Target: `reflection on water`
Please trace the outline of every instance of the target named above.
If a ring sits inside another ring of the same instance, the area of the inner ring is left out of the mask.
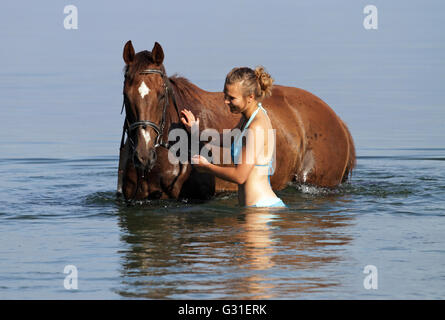
[[[116,291],[124,297],[165,298],[201,298],[270,299],[282,297],[293,297],[299,293],[342,285],[337,281],[333,281],[320,269],[341,260],[342,246],[352,241],[345,228],[353,223],[353,217],[336,212],[316,212],[317,204],[311,200],[311,205],[301,210],[254,208],[240,209],[233,206],[230,213],[213,212],[192,207],[169,209],[165,211],[148,208],[143,206],[121,207],[119,211],[120,226],[123,234],[122,239],[127,245],[123,256],[121,273],[122,286]],[[328,196],[327,200],[318,199],[319,208],[331,201]]]
[[[443,298],[445,273],[443,232],[444,226],[445,160],[444,149],[424,150],[396,150],[379,157],[380,151],[366,150],[366,158],[360,159],[352,181],[332,190],[305,186],[290,186],[278,194],[291,208],[285,209],[238,208],[236,194],[221,195],[207,202],[195,204],[161,200],[143,202],[130,205],[116,199],[114,190],[118,157],[101,157],[64,159],[50,158],[0,158],[0,174],[3,180],[0,204],[1,230],[5,245],[0,249],[0,273],[2,277],[0,297],[24,299],[47,298],[65,299],[80,298],[100,298],[255,299],[325,298],[330,299]],[[79,291],[75,293],[63,289],[64,265],[76,265],[79,270]],[[379,290],[366,290],[363,286],[363,267],[370,263],[379,269]]]

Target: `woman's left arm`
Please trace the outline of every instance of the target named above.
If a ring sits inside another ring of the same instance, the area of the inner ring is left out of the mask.
[[[255,164],[249,164],[241,163],[235,166],[236,167],[221,166],[210,163],[203,157],[199,155],[192,156],[192,164],[196,167],[198,171],[212,174],[221,179],[235,183],[240,184],[244,184],[251,171]]]
[[[239,184],[244,184],[255,165],[256,156],[258,152],[258,148],[255,148],[255,145],[262,146],[264,141],[261,136],[256,137],[252,130],[248,130],[247,137],[247,146],[243,143],[241,154],[241,162],[234,167],[220,166],[208,162],[207,159],[199,155],[194,155],[192,158],[192,164],[196,167],[198,171],[212,174],[221,179]],[[257,138],[263,141],[254,141]]]

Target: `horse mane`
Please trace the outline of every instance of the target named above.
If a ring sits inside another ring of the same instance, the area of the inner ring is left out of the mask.
[[[168,77],[174,95],[180,110],[185,107],[193,108],[198,108],[206,105],[205,95],[206,91],[201,89],[186,78],[175,73],[172,76]],[[147,68],[154,63],[151,51],[144,50],[136,54],[131,65],[125,65],[123,71],[126,79],[131,84],[138,73]],[[165,68],[162,64],[160,69],[165,75],[166,73]]]
[[[179,105],[184,106],[191,106],[204,105],[205,103],[202,97],[205,91],[201,89],[186,78],[175,74],[168,78],[173,88],[176,99]]]

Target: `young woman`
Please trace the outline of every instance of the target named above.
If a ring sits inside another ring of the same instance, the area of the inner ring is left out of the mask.
[[[232,113],[242,113],[245,124],[240,136],[237,137],[232,145],[232,157],[235,167],[219,166],[208,162],[206,158],[199,155],[194,155],[191,160],[198,171],[210,173],[219,178],[238,184],[238,198],[240,206],[257,207],[287,207],[280,198],[278,198],[271,188],[269,175],[272,167],[272,157],[275,144],[274,139],[269,139],[269,132],[273,129],[266,111],[261,104],[262,100],[271,95],[273,80],[263,67],[258,67],[254,70],[246,67],[232,69],[226,77],[224,88],[224,101]],[[193,125],[200,124],[191,111],[186,109],[180,112],[184,115],[181,120],[189,131]],[[243,135],[247,139],[242,139]]]

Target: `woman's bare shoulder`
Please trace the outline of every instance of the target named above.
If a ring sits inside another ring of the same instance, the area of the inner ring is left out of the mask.
[[[255,129],[262,130],[266,130],[270,128],[270,122],[267,116],[268,115],[263,114],[259,115],[258,113],[256,117],[255,117],[250,125],[250,128]]]

